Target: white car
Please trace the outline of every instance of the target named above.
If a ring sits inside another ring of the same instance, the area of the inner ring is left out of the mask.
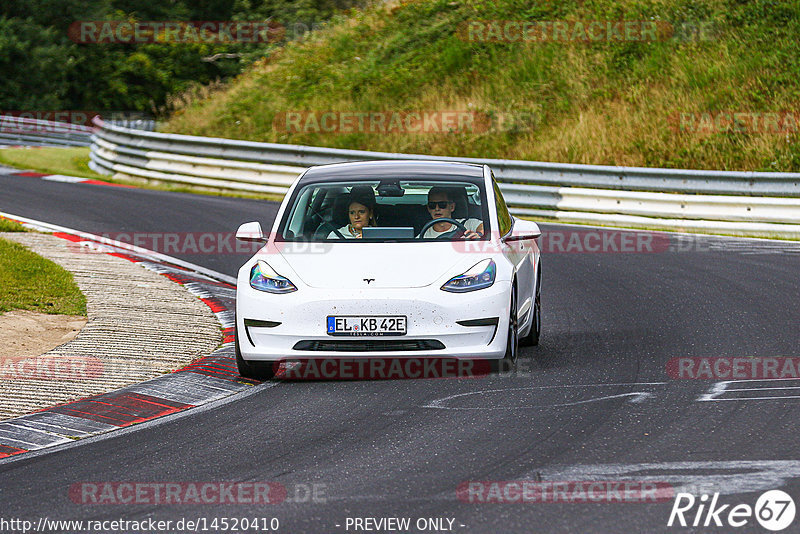
[[[236,239],[265,242],[263,248],[238,271],[236,306],[236,360],[242,377],[271,379],[281,362],[321,358],[346,359],[369,358],[436,358],[485,360],[514,364],[519,344],[537,345],[541,327],[540,288],[540,252],[535,240],[542,233],[536,223],[511,217],[489,166],[463,163],[409,160],[356,162],[310,167],[293,183],[283,201],[270,234],[264,234],[258,221],[241,225]]]

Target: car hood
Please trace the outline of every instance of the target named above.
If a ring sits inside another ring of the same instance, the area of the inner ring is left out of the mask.
[[[423,287],[430,285],[447,275],[454,276],[460,274],[460,264],[467,263],[464,271],[472,265],[464,253],[457,250],[451,242],[435,243],[363,243],[349,242],[344,243],[287,244],[281,242],[280,256],[303,283],[311,287],[345,289]],[[472,258],[477,262],[481,258]]]

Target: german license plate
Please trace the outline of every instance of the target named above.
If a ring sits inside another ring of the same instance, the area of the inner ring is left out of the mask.
[[[368,336],[391,335],[405,335],[407,331],[407,316],[327,316],[327,334],[337,336]]]

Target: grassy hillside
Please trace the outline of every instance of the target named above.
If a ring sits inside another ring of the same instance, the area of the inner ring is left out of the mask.
[[[335,21],[305,41],[290,45],[261,61],[227,85],[174,98],[178,110],[165,129],[172,132],[254,140],[376,150],[581,163],[738,170],[800,171],[798,123],[757,120],[753,128],[753,113],[800,112],[800,3],[793,1],[753,0],[578,0],[558,2],[420,0],[372,8]],[[454,133],[324,133],[283,131],[282,113],[309,110],[404,112],[436,110],[474,111],[495,118],[491,130]],[[576,21],[655,21],[658,28],[657,39],[587,42],[580,40],[487,40],[465,30],[465,24],[493,20],[534,21],[568,21],[574,30]],[[694,122],[705,127],[681,131],[680,113],[743,113],[734,125]],[[503,127],[497,127],[498,116],[507,118]]]

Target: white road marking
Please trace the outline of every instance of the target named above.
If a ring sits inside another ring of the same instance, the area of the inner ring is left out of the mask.
[[[476,391],[456,394],[434,400],[421,407],[425,408],[451,410],[498,410],[521,409],[535,409],[559,407],[567,407],[619,398],[630,397],[629,402],[640,403],[654,395],[649,392],[632,392],[594,397],[572,402],[554,404],[521,406],[510,406],[494,407],[490,406],[472,407],[459,407],[446,405],[450,400],[470,396],[478,396],[489,393],[501,393],[513,391],[527,391],[547,389],[574,388],[613,387],[628,386],[635,387],[639,386],[662,385],[666,382],[650,382],[648,383],[586,384],[580,385],[544,386],[537,386]]]
[[[800,396],[768,396],[764,397],[754,397],[732,398],[727,398],[713,399],[711,400],[717,402],[726,401],[742,401],[765,400],[775,400],[796,399],[800,399]]]
[[[790,480],[800,477],[800,460],[756,460],[754,461],[707,461],[600,464],[586,465],[559,466],[541,469],[526,478],[534,479],[537,474],[548,480],[561,480],[586,481],[615,479],[654,482],[665,482],[671,484],[676,492],[687,492],[695,495],[717,492],[724,495],[751,492],[759,492],[782,487]]]
[[[756,391],[777,390],[800,389],[800,386],[788,386],[786,387],[776,387],[754,388],[738,388],[731,391]]]
[[[696,400],[699,402],[716,400],[716,397],[725,393],[727,386],[728,382],[718,382],[713,384],[709,392],[702,395]]]
[[[768,392],[773,392],[800,389],[800,385],[796,386],[774,386],[775,383],[788,380],[792,380],[800,383],[797,378],[788,378],[784,379],[759,379],[745,380],[723,381],[714,383],[708,391],[697,398],[695,402],[741,401],[739,402],[750,401],[773,400],[798,399],[800,395],[768,395]],[[733,394],[739,392],[763,392],[766,394],[762,396],[753,395],[722,397],[726,394]],[[765,383],[764,387],[755,387],[737,388],[732,386],[740,383],[746,385],[757,383]]]
[[[86,178],[55,174],[53,175],[42,176],[41,179],[49,181],[71,183],[78,183],[83,182],[89,180]]]

